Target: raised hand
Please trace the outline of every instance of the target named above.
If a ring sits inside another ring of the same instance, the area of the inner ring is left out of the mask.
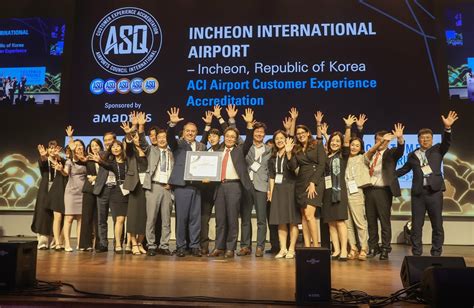
[[[353,123],[354,123],[358,120],[357,119],[354,115],[348,115],[347,118],[343,118],[343,120],[345,123],[346,127],[351,127]]]
[[[56,146],[53,151],[52,156],[59,156],[60,152],[62,151],[62,147],[60,146]]]
[[[88,160],[89,160],[93,161],[98,162],[100,161],[100,157],[98,153],[89,153],[88,156]]]
[[[386,141],[390,142],[391,140],[395,138],[395,135],[391,134],[392,133],[388,133],[383,136],[383,140]]]
[[[322,135],[328,135],[328,129],[329,125],[326,123],[321,123],[321,127],[320,128]]]
[[[171,123],[176,124],[181,121],[185,119],[184,118],[180,118],[179,115],[179,108],[173,107],[168,111],[167,112],[169,116],[169,119]]]
[[[290,152],[292,151],[295,145],[293,138],[288,138],[290,137],[286,138],[285,143],[285,152],[289,153]]]
[[[59,171],[63,170],[63,166],[61,162],[59,161],[55,162],[52,162],[52,165],[55,170]]]
[[[132,111],[129,116],[130,120],[130,121],[132,124],[133,125],[137,125],[138,123],[137,113],[136,111]]]
[[[146,123],[146,116],[145,112],[138,112],[136,117],[137,119],[138,126],[139,125],[145,125]]]
[[[289,112],[290,114],[291,119],[296,120],[299,114],[296,108],[294,107],[292,107]]]
[[[449,111],[447,118],[442,115],[441,116],[443,123],[445,127],[445,129],[450,129],[453,123],[457,120],[458,120],[458,116],[456,112],[454,111]]]
[[[400,123],[398,123],[394,125],[394,130],[392,130],[392,134],[400,140],[400,141],[403,140],[403,135],[404,129],[405,127]]]
[[[221,118],[221,113],[222,107],[219,105],[215,105],[214,108],[213,113],[212,111],[213,116],[217,118],[217,119]]]
[[[317,111],[316,114],[314,114],[315,119],[317,124],[321,124],[323,119],[324,115],[321,111]]]
[[[40,144],[40,145],[37,146],[38,151],[40,156],[42,157],[46,157],[48,153],[47,152],[44,146]]]
[[[67,126],[65,131],[68,137],[72,138],[74,132],[74,128],[73,130],[72,126],[68,125],[70,126]]]
[[[206,125],[210,126],[212,122],[213,112],[211,111],[207,111],[206,110],[204,118],[203,116],[202,119]]]
[[[244,120],[247,124],[252,123],[254,119],[253,117],[254,115],[254,111],[250,108],[246,108],[245,110],[245,114],[243,115],[242,116]]]
[[[360,114],[358,118],[357,119],[356,124],[358,128],[363,128],[363,127],[365,123],[368,119],[365,114]]]
[[[292,119],[288,117],[285,117],[282,123],[283,123],[283,127],[284,127],[286,131],[290,131],[290,130],[292,126]]]
[[[129,122],[122,122],[121,126],[120,126],[125,133],[126,134],[128,134],[132,132],[132,127],[131,127]]]
[[[233,104],[226,106],[226,111],[229,118],[229,119],[231,118],[235,118],[238,112],[238,110],[235,105],[231,105]]]

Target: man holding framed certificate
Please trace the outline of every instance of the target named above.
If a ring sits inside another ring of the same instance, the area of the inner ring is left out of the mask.
[[[215,196],[216,232],[216,242],[214,251],[208,256],[213,257],[218,257],[224,255],[228,258],[234,257],[234,252],[237,246],[238,226],[238,218],[241,198],[243,193],[243,189],[249,191],[252,187],[252,183],[249,176],[245,159],[252,145],[253,127],[253,109],[247,108],[243,117],[247,125],[247,136],[244,143],[240,145],[237,144],[239,133],[237,129],[229,126],[224,133],[224,141],[225,147],[221,149],[223,153],[221,169],[221,180],[216,189]]]

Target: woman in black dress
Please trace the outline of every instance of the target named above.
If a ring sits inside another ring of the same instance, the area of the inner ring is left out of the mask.
[[[99,167],[99,164],[89,159],[85,164],[87,172],[87,179],[85,182],[82,190],[83,194],[83,206],[82,211],[81,232],[79,245],[79,249],[82,250],[92,251],[94,246],[98,246],[99,242],[98,237],[97,214],[97,196],[93,195],[93,190]],[[99,154],[103,149],[103,144],[99,138],[92,139],[87,147],[87,154]]]
[[[298,125],[296,128],[296,134],[297,140],[295,153],[297,164],[299,171],[296,179],[295,190],[297,205],[301,210],[303,230],[304,242],[305,247],[311,247],[311,241],[314,247],[319,246],[319,233],[317,228],[316,213],[316,207],[322,205],[323,181],[323,176],[326,158],[326,154],[323,146],[321,140],[314,140],[308,127],[304,125]]]
[[[142,186],[148,166],[148,162],[145,152],[140,148],[139,141],[139,136],[136,132],[136,126],[139,125],[139,133],[144,133],[144,124],[146,121],[144,113],[132,114],[132,127],[127,123],[123,123],[121,127],[126,134],[126,141],[125,148],[128,170],[125,178],[124,187],[130,191],[128,200],[127,223],[126,227],[132,246],[132,251],[133,255],[147,254],[142,245],[145,236],[146,222],[146,205],[145,192]]]
[[[38,249],[49,249],[49,240],[52,234],[53,213],[52,210],[47,207],[47,198],[54,179],[56,175],[56,171],[53,167],[51,161],[54,157],[54,152],[57,146],[57,142],[54,140],[48,142],[48,146],[46,149],[42,144],[37,146],[40,157],[38,164],[42,178],[39,185],[31,229],[33,232],[38,234]]]
[[[330,237],[334,250],[332,257],[337,258],[341,261],[346,261],[348,252],[347,250],[348,236],[347,227],[345,222],[348,218],[348,203],[347,184],[345,178],[347,163],[350,154],[349,143],[351,136],[351,126],[356,120],[355,116],[350,115],[343,119],[346,125],[345,135],[339,132],[332,133],[328,139],[327,145],[328,157],[325,174],[325,193],[324,191],[322,214],[323,222],[329,224]]]
[[[270,183],[270,195],[271,207],[269,220],[271,225],[278,225],[278,233],[280,248],[279,252],[274,258],[285,258],[290,259],[294,258],[295,252],[295,247],[298,235],[298,229],[297,225],[302,222],[300,212],[295,203],[295,187],[296,177],[294,171],[296,167],[296,160],[293,154],[294,142],[293,138],[289,138],[285,132],[279,130],[274,133],[273,139],[274,143],[271,157],[268,162],[268,166]],[[290,233],[290,243],[288,251],[287,246],[288,228]]]
[[[125,177],[127,170],[127,166],[125,158],[124,146],[122,142],[114,140],[110,147],[111,157],[106,160],[102,160],[98,154],[89,154],[89,159],[97,162],[107,170],[112,171],[114,174],[115,179],[113,181],[106,180],[112,184],[107,184],[110,189],[110,207],[115,224],[114,230],[115,240],[115,247],[114,252],[119,253],[123,252],[121,240],[123,232],[125,219],[127,214],[128,197],[129,191],[123,188]]]

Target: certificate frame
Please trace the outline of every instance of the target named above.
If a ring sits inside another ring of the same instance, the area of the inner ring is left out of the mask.
[[[186,154],[185,168],[184,173],[184,180],[189,181],[210,181],[217,182],[221,181],[221,172],[222,166],[223,152],[192,151],[188,151]]]

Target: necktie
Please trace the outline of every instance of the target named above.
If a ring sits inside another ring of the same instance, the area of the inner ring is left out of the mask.
[[[379,158],[381,154],[380,151],[378,151],[373,162],[373,163],[370,168],[369,171],[370,176],[373,176],[375,167]]]
[[[160,172],[166,172],[166,153],[165,151],[161,151],[160,164]]]
[[[227,163],[229,158],[230,149],[226,148],[224,157],[222,162],[221,177],[221,181],[224,182],[226,174]]]

